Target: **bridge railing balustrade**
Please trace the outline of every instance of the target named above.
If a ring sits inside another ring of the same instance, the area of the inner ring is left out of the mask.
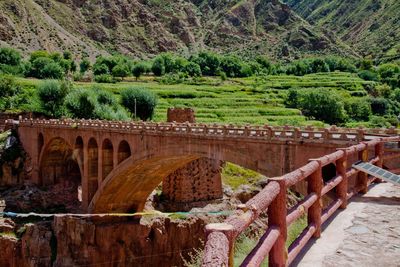
[[[281,177],[273,178],[262,191],[244,205],[239,205],[237,211],[221,224],[211,224],[206,227],[207,236],[202,266],[233,266],[234,248],[235,239],[263,212],[268,212],[268,228],[257,244],[240,266],[259,266],[268,257],[270,266],[285,266],[290,265],[304,248],[311,238],[320,238],[322,226],[337,210],[346,208],[348,200],[357,193],[366,193],[369,185],[375,181],[376,177],[371,177],[353,168],[352,164],[358,160],[366,161],[382,168],[384,160],[394,156],[391,151],[389,155],[385,154],[384,143],[395,143],[399,146],[400,136],[394,137],[378,138],[367,142],[363,142],[347,148],[339,149],[335,152],[317,159],[313,159],[306,165]],[[286,192],[289,187],[307,181],[308,194],[293,207],[287,210],[286,201],[287,203]],[[290,245],[286,254],[285,245],[288,227],[303,216],[307,216],[307,225],[300,235]],[[327,181],[323,179],[322,168],[330,164],[334,164],[336,171],[336,176]],[[329,193],[332,200],[326,206],[322,206],[322,198]],[[351,187],[349,182],[351,178],[355,179],[355,185]],[[336,139],[349,138],[341,134]],[[295,129],[296,135],[304,135]],[[395,156],[400,158],[400,151],[398,151]],[[225,238],[214,238],[218,235]],[[226,254],[220,253],[224,250]]]

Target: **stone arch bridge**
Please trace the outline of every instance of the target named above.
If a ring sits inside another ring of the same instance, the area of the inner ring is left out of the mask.
[[[257,126],[236,127],[231,125],[213,125],[193,124],[116,122],[81,120],[30,120],[26,119],[18,121],[18,133],[24,148],[30,157],[32,168],[32,182],[41,185],[50,185],[56,183],[61,179],[80,181],[82,188],[82,210],[94,213],[139,211],[143,209],[147,196],[163,181],[163,193],[168,200],[182,203],[213,200],[222,197],[222,190],[220,168],[222,162],[231,162],[270,177],[282,175],[307,163],[308,159],[318,157],[333,152],[339,147],[344,147],[374,137],[397,133],[393,130],[375,130],[367,133],[363,130],[344,130],[334,127],[329,129]]]

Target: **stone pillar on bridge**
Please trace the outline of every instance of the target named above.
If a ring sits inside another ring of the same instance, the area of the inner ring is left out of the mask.
[[[163,179],[162,192],[165,202],[162,204],[170,211],[189,210],[197,205],[203,206],[208,202],[223,198],[223,194],[222,190],[221,171],[222,162],[217,160],[213,160],[205,158],[200,158],[175,171]]]

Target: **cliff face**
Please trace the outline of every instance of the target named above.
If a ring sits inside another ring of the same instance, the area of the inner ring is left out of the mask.
[[[220,51],[239,51],[246,53],[261,52],[275,57],[282,56],[282,45],[289,46],[284,49],[290,51],[292,56],[301,54],[330,52],[345,53],[349,52],[337,47],[334,40],[328,38],[299,17],[286,5],[276,0],[257,0],[235,1],[218,0],[212,1],[197,1],[119,0],[115,1],[105,0],[84,1],[80,0],[2,0],[0,4],[0,44],[8,44],[27,52],[36,49],[61,50],[69,50],[80,55],[87,54],[92,57],[98,54],[105,54],[115,51],[137,57],[146,57],[165,51],[178,51],[185,52],[209,49]],[[304,42],[290,43],[293,34],[299,36],[299,32]],[[310,42],[324,43],[322,45],[309,45]]]
[[[205,223],[199,219],[188,219],[187,221],[173,222],[168,219],[157,219],[151,223],[142,224],[137,222],[118,221],[82,219],[67,217],[56,217],[53,222],[47,222],[35,224],[28,224],[23,234],[18,239],[14,235],[2,233],[0,237],[0,266],[6,267],[81,266],[183,266],[183,258],[188,259],[188,253],[193,252],[195,248],[201,247],[201,241],[204,237],[203,231]],[[19,233],[24,231],[15,229]]]

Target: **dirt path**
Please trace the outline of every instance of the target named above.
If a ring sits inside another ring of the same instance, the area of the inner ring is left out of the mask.
[[[365,267],[374,266],[383,266],[387,267],[391,266],[400,267],[400,187],[395,186],[387,183],[382,183],[372,187],[370,191],[364,196],[357,196],[352,199],[347,209],[338,213],[327,223],[320,239],[311,243],[308,250],[305,254],[298,257],[298,261],[291,266],[314,267],[319,266],[330,267],[339,266],[343,267],[350,266],[361,266]]]

